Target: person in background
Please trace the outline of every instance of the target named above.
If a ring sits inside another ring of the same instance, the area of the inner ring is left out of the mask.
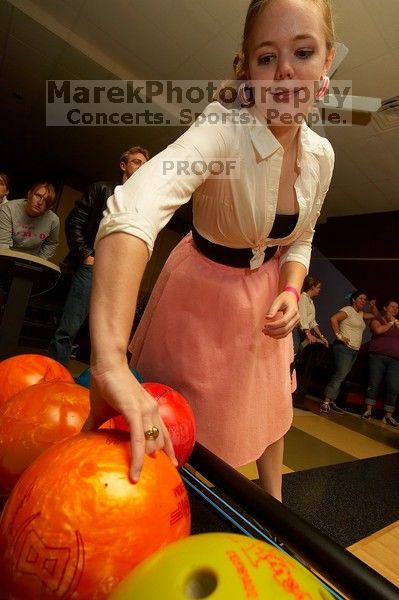
[[[7,195],[9,194],[10,186],[10,180],[7,174],[0,172],[0,206],[4,204],[9,201],[8,200]]]
[[[365,327],[365,321],[374,319],[378,313],[374,300],[369,302],[371,312],[365,312],[364,309],[367,303],[367,297],[365,293],[361,291],[355,291],[350,296],[351,304],[342,308],[337,312],[331,316],[330,321],[332,329],[336,338],[333,344],[333,348],[335,368],[333,373],[324,391],[325,398],[321,406],[321,411],[325,413],[332,411],[341,414],[344,412],[335,402],[344,381],[351,369],[357,357],[358,352],[360,348]]]
[[[313,299],[319,295],[321,290],[321,282],[318,278],[308,275],[305,278],[298,306],[300,318],[299,325],[293,330],[294,344],[294,353],[296,356],[302,343],[305,342],[312,344],[319,342],[328,348],[328,341],[321,332],[316,320],[315,308]]]
[[[381,383],[385,381],[386,393],[386,398],[384,409],[383,423],[395,427],[399,424],[393,416],[399,392],[399,322],[398,318],[399,306],[398,302],[391,299],[384,306],[381,316],[372,320],[370,326],[373,335],[368,347],[369,355],[369,380],[366,395],[366,410],[362,416],[366,420],[370,419]]]
[[[334,155],[330,142],[307,127],[305,117],[316,99],[326,92],[327,74],[335,56],[333,25],[329,0],[252,0],[248,9],[241,51],[234,61],[236,80],[227,85],[183,136],[141,168],[131,180],[116,188],[98,232],[91,311],[92,361],[91,411],[84,429],[95,429],[116,412],[121,412],[129,423],[132,447],[131,480],[138,481],[145,453],[164,448],[173,461],[173,448],[154,399],[135,381],[129,369],[126,354],[139,286],[156,237],[176,210],[193,196],[193,231],[174,249],[158,279],[130,347],[133,364],[147,380],[161,381],[180,391],[189,401],[195,413],[198,441],[234,467],[256,460],[262,488],[280,500],[284,436],[291,425],[293,416],[290,369],[293,356],[292,331],[297,324],[299,292],[309,265],[314,227],[331,180]],[[213,164],[215,160],[240,166],[240,171],[211,178],[211,169],[199,170],[192,165]],[[187,164],[186,172],[165,170],[165,165],[178,165]],[[239,96],[229,103],[232,88]]]
[[[9,194],[10,182],[8,175],[0,172],[0,207],[8,202],[7,194]],[[6,299],[7,295],[5,290],[1,286],[1,277],[0,279],[0,309],[4,306]]]
[[[147,150],[139,146],[134,146],[123,153],[119,160],[119,164],[121,181],[103,181],[93,183],[83,197],[77,201],[74,207],[66,219],[65,230],[69,248],[69,253],[60,266],[64,272],[73,274],[71,284],[59,324],[49,344],[48,355],[64,365],[68,362],[71,355],[74,341],[88,314],[94,261],[94,242],[103,213],[106,207],[107,199],[113,194],[115,186],[125,182],[132,175],[150,158]]]
[[[35,255],[48,261],[54,255],[59,239],[59,217],[51,210],[55,201],[55,191],[53,185],[47,182],[39,182],[30,189],[27,195],[27,199],[20,199],[7,202],[0,207],[0,248],[7,248]]]

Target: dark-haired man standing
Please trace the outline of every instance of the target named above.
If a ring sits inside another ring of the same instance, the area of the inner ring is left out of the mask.
[[[121,182],[97,182],[91,185],[86,194],[77,202],[66,220],[65,230],[69,248],[69,253],[61,265],[65,271],[73,272],[71,286],[64,306],[64,310],[58,327],[49,345],[49,355],[64,365],[69,361],[74,341],[89,312],[90,293],[92,280],[92,270],[95,259],[94,254],[94,241],[109,197],[113,195],[116,186],[122,184],[149,159],[149,151],[139,146],[135,146],[123,153],[120,158]]]

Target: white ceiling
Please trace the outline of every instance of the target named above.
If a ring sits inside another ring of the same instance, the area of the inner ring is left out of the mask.
[[[45,82],[49,79],[157,79],[218,80],[230,75],[232,58],[238,47],[248,0],[60,0],[0,0],[0,78],[1,88],[0,105],[3,135],[25,146],[28,152],[42,152],[43,160],[50,156],[68,169],[83,173],[94,180],[113,177],[117,158],[122,150],[137,143],[149,148],[152,153],[158,152],[183,130],[177,127],[45,127]],[[384,130],[375,117],[354,115],[355,124],[347,127],[326,127],[326,133],[336,150],[336,167],[333,182],[325,204],[323,216],[399,210],[399,117]],[[336,79],[353,81],[353,95],[366,95],[386,99],[399,94],[399,0],[332,0],[336,14],[338,38],[349,47],[349,54],[335,75]]]

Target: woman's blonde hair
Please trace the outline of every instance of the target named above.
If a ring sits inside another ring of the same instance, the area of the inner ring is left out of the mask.
[[[248,9],[245,22],[241,46],[241,50],[236,55],[233,62],[233,66],[236,80],[244,80],[248,78],[248,67],[249,49],[252,35],[259,15],[265,8],[271,5],[274,0],[251,0]],[[330,0],[303,0],[313,2],[320,10],[323,18],[326,41],[326,46],[328,53],[333,48],[335,41],[335,30]]]

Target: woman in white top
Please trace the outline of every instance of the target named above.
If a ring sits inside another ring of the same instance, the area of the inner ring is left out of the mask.
[[[338,395],[342,384],[349,373],[355,361],[362,342],[363,333],[365,328],[365,321],[374,319],[378,312],[374,301],[369,302],[372,312],[364,312],[364,308],[367,302],[367,298],[366,294],[360,291],[355,291],[351,296],[351,305],[342,308],[330,318],[331,326],[336,337],[333,346],[335,368],[334,372],[327,385],[324,392],[325,398],[321,406],[321,410],[326,413],[333,411],[341,414],[344,412],[336,405],[335,401]]]
[[[326,75],[334,57],[334,35],[329,0],[252,0],[248,11],[241,51],[234,63],[241,106],[212,102],[193,126],[174,143],[143,166],[108,201],[109,210],[99,229],[92,295],[92,409],[84,429],[93,429],[116,412],[122,412],[130,425],[132,445],[132,481],[139,479],[144,454],[164,447],[173,459],[173,450],[155,402],[130,374],[125,356],[140,282],[157,234],[178,207],[193,197],[194,230],[172,253],[159,278],[131,346],[133,361],[147,380],[158,380],[175,388],[188,398],[196,415],[198,441],[236,467],[256,459],[262,487],[280,499],[283,438],[292,421],[290,366],[293,357],[291,332],[298,320],[297,300],[309,263],[314,227],[332,176],[334,157],[330,142],[311,131],[303,120],[317,95],[322,96],[327,86]],[[236,166],[229,176],[209,177],[210,170],[197,168],[215,161]],[[184,173],[169,167],[186,164]]]

